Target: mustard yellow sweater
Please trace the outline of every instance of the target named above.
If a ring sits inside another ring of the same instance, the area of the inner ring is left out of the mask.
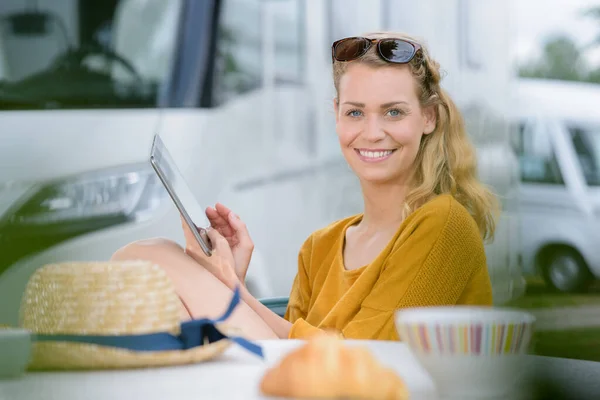
[[[465,208],[450,195],[440,195],[416,210],[404,220],[394,237],[374,261],[356,270],[346,270],[343,263],[343,249],[346,229],[360,221],[362,214],[341,220],[313,233],[304,243],[299,253],[298,271],[292,287],[285,318],[292,323],[289,338],[305,338],[325,329],[341,333],[345,338],[360,339],[399,340],[395,327],[394,316],[395,310],[408,307],[438,305],[492,305],[492,294],[482,239],[475,221]]]

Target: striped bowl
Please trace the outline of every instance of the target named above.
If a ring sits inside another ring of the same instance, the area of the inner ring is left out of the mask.
[[[429,373],[441,393],[457,398],[483,398],[507,395],[506,391],[514,388],[519,377],[518,372],[525,363],[523,356],[528,353],[533,331],[535,319],[531,314],[516,310],[461,306],[452,307],[425,307],[399,310],[396,314],[396,327],[401,340],[408,346],[412,354]]]

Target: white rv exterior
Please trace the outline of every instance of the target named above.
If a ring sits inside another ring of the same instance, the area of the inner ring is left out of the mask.
[[[600,102],[600,85],[587,83],[534,79],[520,79],[515,98],[514,121],[520,128],[515,134],[514,146],[521,165],[519,204],[521,219],[521,250],[524,275],[543,276],[549,286],[557,291],[574,292],[586,290],[592,282],[600,277],[600,170],[600,114],[597,109]]]
[[[501,1],[482,2],[465,0],[438,1],[278,0],[229,0],[196,2],[189,0],[118,0],[109,23],[95,25],[95,40],[109,45],[115,54],[87,51],[81,57],[61,58],[60,68],[76,63],[76,69],[95,73],[65,82],[44,78],[50,89],[23,89],[19,82],[35,73],[47,71],[64,51],[67,40],[75,50],[85,38],[93,37],[83,17],[91,15],[84,2],[73,0],[40,0],[38,10],[52,12],[55,16],[35,39],[19,34],[19,25],[0,30],[0,80],[17,86],[0,84],[0,127],[0,254],[6,255],[0,269],[0,323],[16,323],[21,295],[29,276],[36,268],[51,262],[74,260],[106,260],[118,247],[142,238],[161,236],[183,242],[179,216],[149,167],[148,156],[153,134],[160,132],[201,204],[207,206],[219,201],[234,209],[246,222],[257,247],[248,273],[249,286],[258,297],[287,296],[297,267],[297,252],[309,233],[335,220],[361,211],[362,200],[358,185],[339,150],[333,122],[330,43],[337,38],[381,29],[403,31],[425,38],[446,72],[444,84],[463,109],[478,150],[481,177],[502,197],[504,208],[494,243],[486,248],[497,303],[520,294],[523,287],[517,260],[518,222],[513,200],[518,180],[517,163],[509,144],[509,124],[505,121],[513,78],[508,56],[510,37],[508,5]],[[0,15],[26,11],[28,0],[2,0]],[[93,81],[105,92],[76,92]]]

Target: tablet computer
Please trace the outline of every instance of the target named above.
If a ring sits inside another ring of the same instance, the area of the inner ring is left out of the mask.
[[[170,196],[175,205],[192,232],[203,251],[207,256],[211,256],[212,252],[212,247],[206,233],[206,229],[210,224],[204,210],[199,204],[179,170],[161,138],[156,134],[154,138],[151,150],[150,159],[151,164]]]

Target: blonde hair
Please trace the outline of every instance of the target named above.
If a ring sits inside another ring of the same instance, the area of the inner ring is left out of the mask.
[[[417,94],[422,108],[434,107],[437,119],[436,127],[432,133],[423,136],[415,162],[414,185],[406,196],[404,207],[404,217],[437,195],[449,193],[468,210],[476,222],[484,240],[493,240],[495,228],[495,216],[499,209],[497,199],[487,187],[478,180],[477,173],[475,150],[468,137],[461,112],[440,84],[441,79],[439,63],[431,58],[424,44],[407,35],[385,32],[362,35],[368,38],[394,38],[405,39],[421,45],[421,51],[410,61],[408,65],[417,85]],[[372,46],[364,55],[355,61],[374,67],[392,67],[396,65],[380,58],[376,51],[376,46]],[[336,91],[339,97],[339,82],[350,63],[334,61],[333,68],[333,78]]]

